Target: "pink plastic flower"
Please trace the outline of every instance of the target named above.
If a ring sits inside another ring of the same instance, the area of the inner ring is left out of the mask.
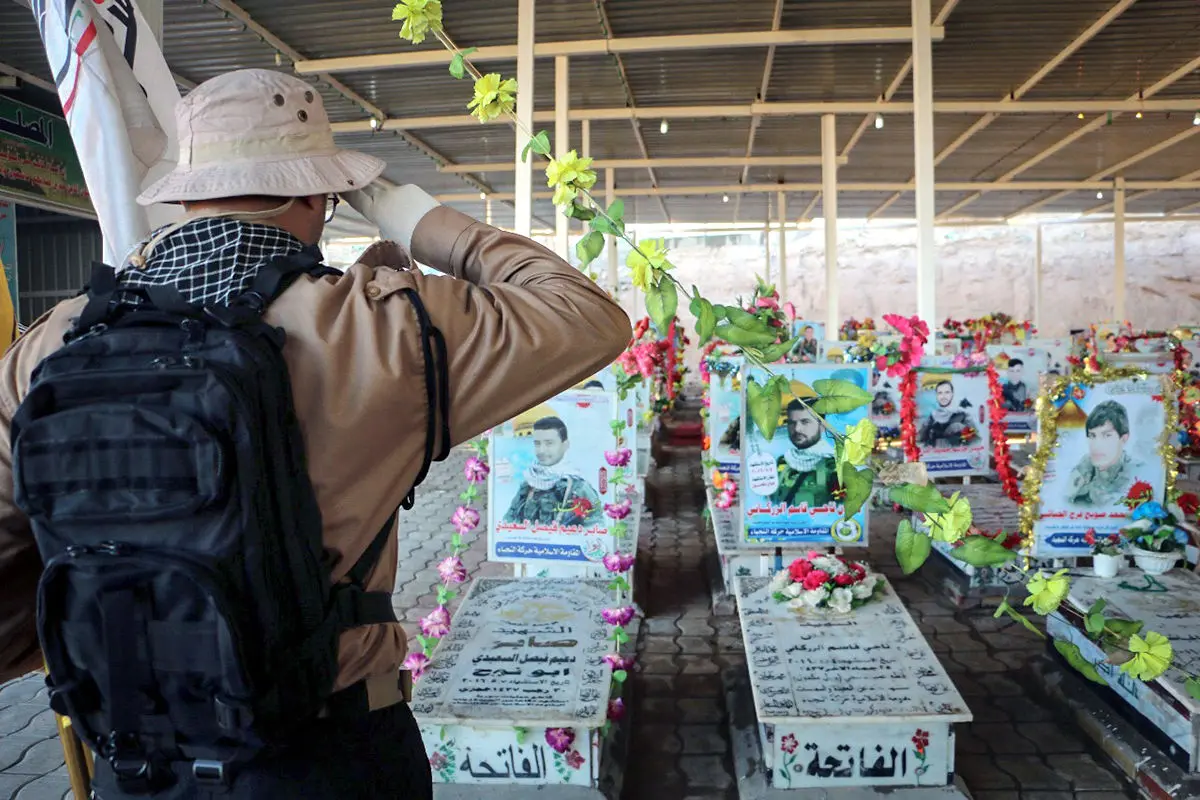
[[[719,493],[714,499],[714,504],[718,509],[727,510],[733,506],[735,499],[733,494],[726,490]]]
[[[485,481],[490,471],[490,469],[486,462],[476,456],[471,456],[467,460],[464,466],[464,475],[469,482],[474,483],[480,483]]]
[[[622,520],[630,515],[632,508],[632,502],[627,499],[615,504],[605,504],[605,511],[608,516],[615,520]]]
[[[566,752],[570,749],[574,742],[576,737],[574,729],[569,728],[548,728],[545,732],[545,739],[548,745],[556,752],[561,754]]]
[[[460,535],[464,535],[475,529],[479,525],[481,518],[479,511],[469,506],[459,506],[452,515],[451,522],[455,529]]]
[[[405,659],[403,663],[404,668],[410,671],[414,680],[419,680],[425,673],[431,664],[431,660],[422,652],[417,651],[409,654]]]
[[[616,451],[605,451],[605,459],[609,466],[616,467],[626,467],[630,462],[632,454],[630,448],[621,448]]]
[[[636,560],[636,556],[632,554],[626,554],[614,553],[603,557],[603,563],[608,572],[619,573],[623,573],[628,571],[634,564]]]
[[[757,308],[765,308],[773,310],[779,310],[779,303],[774,297],[758,297],[755,302]]]
[[[628,671],[632,666],[635,660],[631,657],[626,657],[616,653],[609,653],[602,658],[614,671],[621,670]]]
[[[615,626],[623,626],[629,623],[634,616],[635,610],[632,606],[609,609],[603,609],[601,613],[602,617],[607,624]]]
[[[585,762],[584,757],[576,750],[572,750],[565,758],[567,765],[574,769],[578,770]]]
[[[608,719],[615,722],[621,720],[625,715],[625,706],[622,698],[617,698],[611,699],[608,705]]]
[[[428,615],[422,618],[419,622],[420,627],[424,635],[436,638],[441,638],[449,633],[451,619],[448,610],[443,606],[439,606]]]
[[[829,574],[823,570],[814,570],[805,577],[802,585],[807,590],[814,590],[819,588],[825,584],[830,578]]]
[[[437,568],[439,575],[443,581],[448,584],[459,584],[465,582],[468,576],[467,571],[460,558],[456,556],[449,556],[439,563]]]

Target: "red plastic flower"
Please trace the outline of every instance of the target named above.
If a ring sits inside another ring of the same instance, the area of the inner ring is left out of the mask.
[[[1200,508],[1200,498],[1195,493],[1187,492],[1179,495],[1177,499],[1177,504],[1186,515],[1194,516]]]
[[[1085,534],[1085,542],[1090,545],[1094,545],[1096,541],[1095,533],[1096,533],[1094,528],[1089,528]]]
[[[807,575],[803,581],[803,585],[806,590],[814,590],[819,588],[825,584],[830,578],[829,574],[823,570],[814,570]]]
[[[798,740],[794,734],[789,733],[782,738],[780,742],[780,745],[784,752],[790,754],[794,753],[798,746]]]
[[[585,761],[582,755],[577,750],[573,750],[566,756],[566,763],[573,769],[578,770],[583,765]]]
[[[625,716],[625,707],[623,699],[618,697],[609,701],[607,714],[607,718],[612,721],[619,721]]]
[[[788,569],[789,575],[793,582],[802,582],[812,571],[812,566],[809,561],[802,559],[797,559],[791,563]]]
[[[837,575],[834,579],[836,584],[843,587],[851,585],[855,582],[855,578],[850,572]]]

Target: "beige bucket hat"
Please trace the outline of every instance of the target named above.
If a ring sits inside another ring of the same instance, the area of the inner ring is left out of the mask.
[[[175,109],[180,148],[177,167],[138,196],[139,205],[205,200],[254,195],[296,197],[360,190],[379,177],[387,164],[373,156],[337,148],[320,93],[296,77],[268,70],[250,69],[231,72],[205,81],[183,98]]]

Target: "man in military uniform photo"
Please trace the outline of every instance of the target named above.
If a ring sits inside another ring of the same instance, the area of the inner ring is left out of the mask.
[[[833,446],[824,435],[822,423],[817,414],[797,399],[792,399],[786,409],[786,429],[791,446],[786,453],[778,458],[779,487],[770,499],[772,504],[784,503],[790,506],[806,503],[811,507],[824,505],[830,502],[837,484],[836,458]]]
[[[1125,450],[1130,434],[1128,413],[1121,404],[1112,399],[1098,403],[1088,416],[1085,425],[1088,447],[1088,452],[1072,470],[1067,495],[1068,502],[1083,507],[1103,507],[1116,505],[1124,496],[1137,478],[1137,471],[1140,467]]]
[[[591,525],[602,521],[602,512],[598,493],[579,473],[563,462],[570,445],[567,428],[561,419],[555,416],[548,416],[535,421],[532,434],[535,463],[526,469],[519,489],[503,519],[507,523],[524,523],[530,525],[544,525],[557,524],[565,526]]]

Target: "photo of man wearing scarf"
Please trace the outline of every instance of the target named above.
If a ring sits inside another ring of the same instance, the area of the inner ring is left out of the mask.
[[[778,490],[769,498],[772,504],[784,503],[790,506],[807,503],[809,507],[822,506],[831,501],[837,478],[835,450],[830,440],[825,436],[821,419],[799,399],[792,399],[786,407],[786,429],[790,444],[789,449],[777,459],[779,478]]]
[[[503,520],[507,523],[522,523],[528,525],[541,525],[584,526],[603,522],[599,493],[591,486],[577,469],[564,462],[570,443],[566,424],[557,416],[548,416],[537,420],[533,426],[532,438],[535,462],[525,470],[522,482]]]

